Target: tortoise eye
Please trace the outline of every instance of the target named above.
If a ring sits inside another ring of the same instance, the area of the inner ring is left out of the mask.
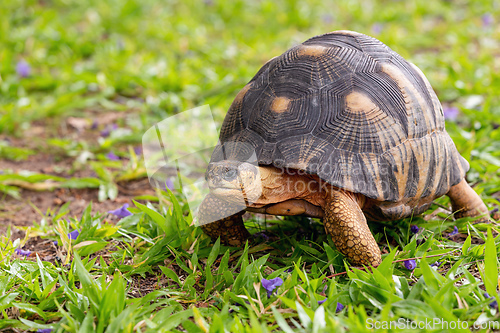
[[[222,177],[227,181],[232,181],[236,178],[237,174],[237,170],[233,168],[227,168],[223,173]]]

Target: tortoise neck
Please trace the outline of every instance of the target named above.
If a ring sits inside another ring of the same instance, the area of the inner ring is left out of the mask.
[[[302,199],[318,206],[322,206],[324,194],[320,184],[315,177],[307,174],[301,170],[289,169],[282,169],[271,166],[259,166],[259,171],[261,179],[262,193],[261,197],[259,201],[263,204],[267,204],[281,202],[291,199]]]

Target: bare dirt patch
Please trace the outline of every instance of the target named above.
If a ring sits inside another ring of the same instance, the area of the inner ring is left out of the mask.
[[[92,202],[92,213],[102,212],[113,210],[126,203],[132,206],[132,200],[136,195],[148,194],[155,195],[146,178],[120,184],[118,197],[114,200],[98,201],[98,190],[94,189],[59,189],[52,191],[47,191],[39,192],[27,190],[21,190],[21,196],[22,200],[17,200],[11,197],[7,196],[0,200],[0,233],[4,233],[8,225],[19,226],[27,226],[32,225],[34,221],[38,222],[45,214],[48,210],[57,211],[57,209],[69,201],[69,212],[68,217],[75,217],[80,218],[82,213],[87,206]]]

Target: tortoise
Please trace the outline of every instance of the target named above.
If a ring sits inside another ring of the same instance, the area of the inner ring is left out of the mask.
[[[342,30],[315,36],[268,61],[234,99],[222,124],[219,143],[214,149],[205,175],[210,191],[198,209],[199,224],[206,234],[228,245],[240,246],[250,235],[244,226],[242,216],[245,210],[276,215],[304,215],[323,219],[325,230],[332,238],[336,247],[354,265],[380,265],[381,252],[367,224],[367,220],[391,221],[422,213],[440,196],[449,195],[455,217],[478,216],[488,220],[486,205],[464,179],[470,165],[459,153],[446,130],[442,106],[427,79],[419,69],[377,39],[360,33]]]

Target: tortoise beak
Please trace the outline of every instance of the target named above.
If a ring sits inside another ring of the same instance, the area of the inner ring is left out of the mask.
[[[210,164],[207,169],[205,177],[207,181],[209,187],[211,191],[215,191],[219,189],[223,190],[226,189],[237,190],[241,191],[241,186],[240,181],[238,178],[238,166],[226,163],[223,165]]]

